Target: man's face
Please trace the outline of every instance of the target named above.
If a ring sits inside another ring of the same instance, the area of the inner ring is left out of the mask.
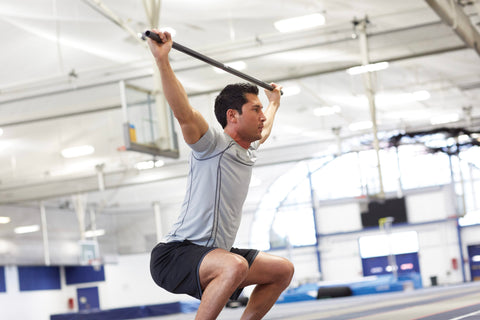
[[[264,124],[266,118],[263,112],[263,107],[257,95],[248,93],[244,96],[247,98],[247,102],[242,107],[242,115],[239,114],[238,131],[239,136],[243,139],[247,141],[253,142],[262,138],[262,132]]]

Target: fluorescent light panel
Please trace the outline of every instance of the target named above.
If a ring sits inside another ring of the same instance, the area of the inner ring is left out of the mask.
[[[11,218],[9,217],[4,216],[0,216],[0,224],[6,224],[10,222],[11,222]]]
[[[23,226],[15,228],[14,231],[16,234],[20,234],[31,233],[36,232],[40,230],[40,226],[38,225],[30,225],[28,226]]]
[[[327,106],[323,107],[319,107],[314,109],[313,111],[314,115],[318,117],[336,114],[341,112],[341,108],[338,106]]]
[[[105,233],[106,233],[104,229],[98,229],[96,230],[89,230],[85,231],[84,236],[87,238],[89,238],[101,236],[105,235]]]
[[[135,168],[138,170],[143,170],[152,169],[155,167],[161,167],[164,165],[164,161],[162,160],[152,161],[154,160],[148,160],[150,161],[145,161],[139,162],[135,164]]]
[[[458,121],[460,117],[459,116],[457,113],[452,113],[454,114],[439,115],[441,116],[432,117],[430,121],[431,125],[444,124]]]
[[[312,28],[320,26],[325,24],[325,17],[319,13],[314,14],[285,19],[277,21],[274,24],[275,28],[279,31],[283,33],[303,30]]]
[[[387,62],[380,62],[378,63],[370,64],[359,66],[353,67],[346,70],[348,74],[353,75],[363,74],[363,73],[376,71],[383,70],[389,67],[389,63]]]
[[[360,122],[355,122],[349,125],[349,130],[352,131],[359,131],[369,129],[373,127],[373,125],[371,121],[358,121]]]
[[[68,148],[62,150],[61,153],[64,158],[72,158],[79,157],[92,154],[94,151],[94,147],[89,145],[82,145],[84,146],[80,146]]]

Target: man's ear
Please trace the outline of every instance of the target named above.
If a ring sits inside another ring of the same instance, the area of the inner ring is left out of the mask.
[[[234,109],[228,109],[227,112],[227,122],[236,122],[238,117],[238,111]]]

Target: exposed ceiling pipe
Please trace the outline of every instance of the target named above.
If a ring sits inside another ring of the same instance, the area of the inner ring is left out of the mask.
[[[457,35],[471,48],[473,48],[480,56],[480,35],[463,10],[456,1],[450,0],[451,1],[439,0],[425,0],[446,24],[452,27]]]
[[[144,46],[147,45],[139,38],[138,33],[131,28],[119,17],[111,10],[100,0],[83,0],[84,4],[85,3],[111,21],[131,35],[135,39]]]
[[[384,186],[383,181],[381,165],[379,141],[378,136],[377,110],[375,100],[375,89],[373,84],[372,73],[370,72],[366,72],[363,77],[366,94],[369,104],[369,108],[372,125],[373,145],[376,155],[379,187],[378,198],[383,199],[385,198]],[[368,40],[367,35],[367,25],[369,22],[367,16],[362,20],[353,22],[358,31],[358,35],[360,48],[362,64],[364,66],[370,64]]]
[[[67,113],[55,114],[48,116],[0,123],[0,127],[4,127],[30,124],[37,122],[46,121],[77,116],[92,113],[97,113],[110,111],[116,109],[120,109],[122,105],[108,105],[110,106],[98,107],[86,110]],[[18,102],[31,99],[39,98],[51,95],[60,94],[69,92],[94,88],[118,83],[118,80],[115,79],[88,85],[89,86],[79,86],[74,88],[64,89],[59,89],[55,91],[39,94],[35,94],[4,101],[0,101],[0,105],[10,103]],[[296,80],[309,77],[318,76],[335,72],[338,72],[359,65],[357,64],[351,64],[344,67],[330,69],[326,70],[303,73],[276,79],[277,82],[283,82],[289,80]],[[462,45],[443,50],[435,50],[418,54],[418,53],[395,57],[388,59],[391,62],[400,61],[408,59],[418,58],[423,56],[439,54],[465,49],[466,47]],[[199,96],[214,93],[219,91],[222,89],[220,88],[213,88],[207,91],[195,92],[196,93],[188,92],[189,97]],[[129,77],[123,77],[125,81],[143,79],[152,75],[140,74]],[[178,70],[177,73],[189,71],[190,68]],[[376,60],[372,60],[371,63],[380,62]]]
[[[35,98],[47,94],[54,94],[82,89],[84,87],[90,87],[92,83],[96,86],[104,84],[119,83],[117,81],[144,78],[152,76],[151,61],[135,61],[131,66],[127,65],[122,66],[123,70],[120,72],[114,72],[119,67],[103,68],[95,73],[94,70],[89,70],[90,83],[85,83],[80,79],[84,77],[85,71],[78,70],[79,77],[72,86],[71,78],[61,77],[57,78],[39,79],[34,82],[30,82],[7,87],[0,88],[0,92],[4,98],[0,100],[0,105],[25,99]],[[282,43],[288,43],[288,47],[267,49],[264,44],[264,50],[260,52],[239,55],[229,58],[229,60],[246,60],[264,57],[281,52],[291,52],[297,50],[306,49],[339,43],[345,43],[353,40],[350,36],[329,41],[320,41],[318,36],[307,39],[298,33],[296,39],[302,39],[307,41],[293,46],[291,41],[282,41]],[[190,58],[179,60],[175,60],[173,66],[177,73],[207,67],[204,63],[193,61],[193,64]],[[401,60],[411,58],[463,49],[464,47],[455,46],[437,50],[429,50],[422,52],[405,54],[401,56],[393,57],[389,61]],[[391,30],[369,34],[370,38],[385,36],[387,37],[395,33],[417,29],[434,27],[443,24],[440,22],[434,22],[410,27]],[[346,65],[346,66],[329,70],[319,73],[301,75],[297,75],[274,80],[277,81],[291,79],[296,79],[317,74],[339,71],[354,66],[352,65]],[[217,58],[218,55],[230,52],[240,52],[232,46],[223,46],[223,51],[214,53],[201,51],[201,52],[220,60],[224,60],[221,58]],[[42,86],[44,92],[36,92],[32,90],[42,90]],[[28,93],[24,94],[18,93],[22,90]],[[279,42],[272,41],[272,45],[278,44]],[[250,46],[243,49],[253,48]]]

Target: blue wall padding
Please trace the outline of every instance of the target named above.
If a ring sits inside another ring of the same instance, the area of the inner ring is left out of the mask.
[[[279,298],[277,303],[285,303],[301,301],[316,300],[317,298],[332,297],[337,297],[351,295],[355,295],[374,294],[388,292],[401,291],[405,290],[405,286],[408,282],[409,287],[413,286],[416,289],[422,288],[422,282],[421,275],[415,272],[400,274],[396,280],[392,275],[373,276],[365,278],[361,281],[349,283],[323,284],[322,282],[305,284],[295,288],[284,291]],[[351,290],[345,290],[349,288]]]
[[[66,266],[65,269],[66,284],[69,285],[74,284],[94,282],[105,281],[105,277],[104,266],[100,266],[98,271],[92,266]]]
[[[119,320],[136,319],[148,317],[160,316],[177,313],[195,312],[198,308],[199,302],[188,303],[178,302],[172,303],[141,306],[121,308],[105,310],[98,310],[86,312],[51,315],[49,320],[94,320],[98,319],[107,320]]]
[[[4,266],[0,266],[0,292],[6,292],[6,285],[5,270]]]
[[[300,286],[296,288],[289,289],[283,292],[277,301],[277,303],[287,303],[300,301],[317,300],[317,292],[319,287],[318,284],[311,283],[309,284],[305,284]]]
[[[51,290],[61,289],[60,272],[60,268],[57,266],[18,266],[18,275],[20,291]]]

